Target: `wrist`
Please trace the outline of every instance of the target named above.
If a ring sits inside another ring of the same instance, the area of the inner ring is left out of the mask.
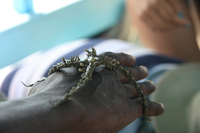
[[[50,101],[53,100],[57,100],[55,99],[59,97],[57,96],[51,96],[51,98],[48,94],[44,93],[39,93],[29,97],[17,100],[10,101],[6,102],[0,104],[0,111],[1,109],[0,116],[0,132],[17,132],[21,133],[26,132],[41,133],[45,132],[52,133],[50,132],[55,133],[53,132],[59,133],[71,131],[73,132],[76,128],[78,124],[83,125],[85,124],[83,123],[84,117],[84,112],[82,108],[75,103],[76,102],[70,99],[61,105],[57,106],[56,107],[51,105]]]
[[[46,126],[46,131],[42,131],[51,133],[50,132],[54,133],[54,132],[58,133],[73,132],[81,132],[85,130],[83,129],[88,128],[84,125],[86,125],[88,118],[85,117],[88,115],[86,115],[84,107],[80,105],[72,98],[69,99],[64,103],[60,105],[56,106],[52,105],[55,103],[60,99],[58,98],[63,98],[58,94],[53,95],[42,93],[40,93],[35,95],[28,100],[31,100],[32,101],[37,99],[38,105],[41,109],[38,114],[42,115],[44,112],[43,118],[39,121],[43,121],[43,123],[40,123],[44,126]],[[42,102],[38,102],[42,100],[44,101]]]

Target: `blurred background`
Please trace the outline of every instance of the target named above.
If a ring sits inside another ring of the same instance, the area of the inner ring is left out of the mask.
[[[84,38],[88,38],[98,34],[108,29],[113,28],[121,21],[124,13],[124,0],[103,0],[99,1],[95,0],[5,0],[0,0],[0,15],[1,19],[0,24],[0,69],[8,65],[12,64],[37,51],[42,50],[48,49],[56,45],[72,41],[78,39]]]
[[[3,32],[3,31],[18,25],[24,23],[28,21],[34,16],[40,14],[47,14],[55,11],[66,6],[78,1],[79,0],[59,0],[59,2],[58,2],[54,0],[7,0],[5,1],[1,0],[0,3],[0,14],[1,20],[0,31]]]

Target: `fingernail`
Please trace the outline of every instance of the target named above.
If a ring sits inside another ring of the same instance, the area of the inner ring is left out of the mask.
[[[151,80],[147,80],[147,82],[149,82],[151,86],[151,87],[155,89],[155,83]]]
[[[147,67],[143,66],[138,66],[140,67],[140,71],[143,73],[148,73],[148,71]]]
[[[180,11],[179,10],[177,14],[178,18],[183,19],[184,18],[184,14]]]
[[[128,55],[134,60],[136,60],[136,57],[132,55]]]
[[[186,26],[186,28],[191,28],[191,23],[187,23]]]
[[[159,104],[162,109],[166,109],[165,108],[163,103],[159,103]]]

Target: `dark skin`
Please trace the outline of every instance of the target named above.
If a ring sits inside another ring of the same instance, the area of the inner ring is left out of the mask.
[[[143,107],[142,102],[133,86],[129,84],[128,80],[121,74],[112,70],[102,67],[96,69],[92,80],[81,90],[64,103],[55,107],[50,104],[57,102],[70,89],[78,83],[81,74],[74,68],[66,68],[49,76],[46,80],[33,86],[28,97],[22,99],[0,103],[0,133],[11,133],[15,132],[20,133],[47,133],[77,133],[81,132],[86,133],[114,133],[119,131],[134,120],[143,115]],[[128,55],[122,54],[113,54],[109,53],[109,55],[119,60],[121,64],[129,70],[131,74],[137,80],[144,78],[148,75],[146,67],[132,67],[135,63],[135,59]],[[156,116],[161,115],[164,111],[163,107],[160,104],[148,101],[149,108],[148,113],[149,116]],[[152,82],[146,82],[140,83],[141,88],[146,96],[155,91],[155,87]]]

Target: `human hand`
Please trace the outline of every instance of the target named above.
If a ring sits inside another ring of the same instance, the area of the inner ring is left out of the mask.
[[[106,68],[102,66],[96,69],[91,81],[80,91],[70,98],[69,100],[55,108],[62,108],[62,111],[66,111],[65,115],[62,118],[66,120],[64,128],[68,132],[89,132],[93,133],[98,132],[117,132],[137,118],[143,115],[143,108],[142,101],[134,87],[130,84],[126,77],[120,73]],[[81,74],[77,70],[76,68],[66,68],[51,75],[45,80],[41,82],[34,85],[30,93],[30,95],[36,94],[41,92],[51,96],[56,95],[59,97],[61,97],[66,93],[74,86],[78,83]],[[121,54],[105,53],[104,55],[117,59],[123,65],[125,69],[129,70],[131,75],[137,80],[145,78],[148,74],[147,69],[142,66],[139,67],[133,66],[135,63],[135,59],[130,56],[125,54]],[[159,115],[163,113],[163,109],[161,105],[150,101],[148,101],[148,105],[149,109],[147,115],[151,116],[155,116]],[[155,91],[155,87],[152,82],[148,82],[139,83],[140,87],[144,92],[145,95],[148,95]]]
[[[191,21],[190,23],[189,19],[185,16],[188,15],[185,11],[186,10],[188,10],[183,0],[127,0],[127,5],[130,16],[133,20],[130,21],[132,22],[139,20],[146,24],[149,28],[155,31],[169,30],[175,28],[180,27],[184,27],[189,28],[191,25]]]

